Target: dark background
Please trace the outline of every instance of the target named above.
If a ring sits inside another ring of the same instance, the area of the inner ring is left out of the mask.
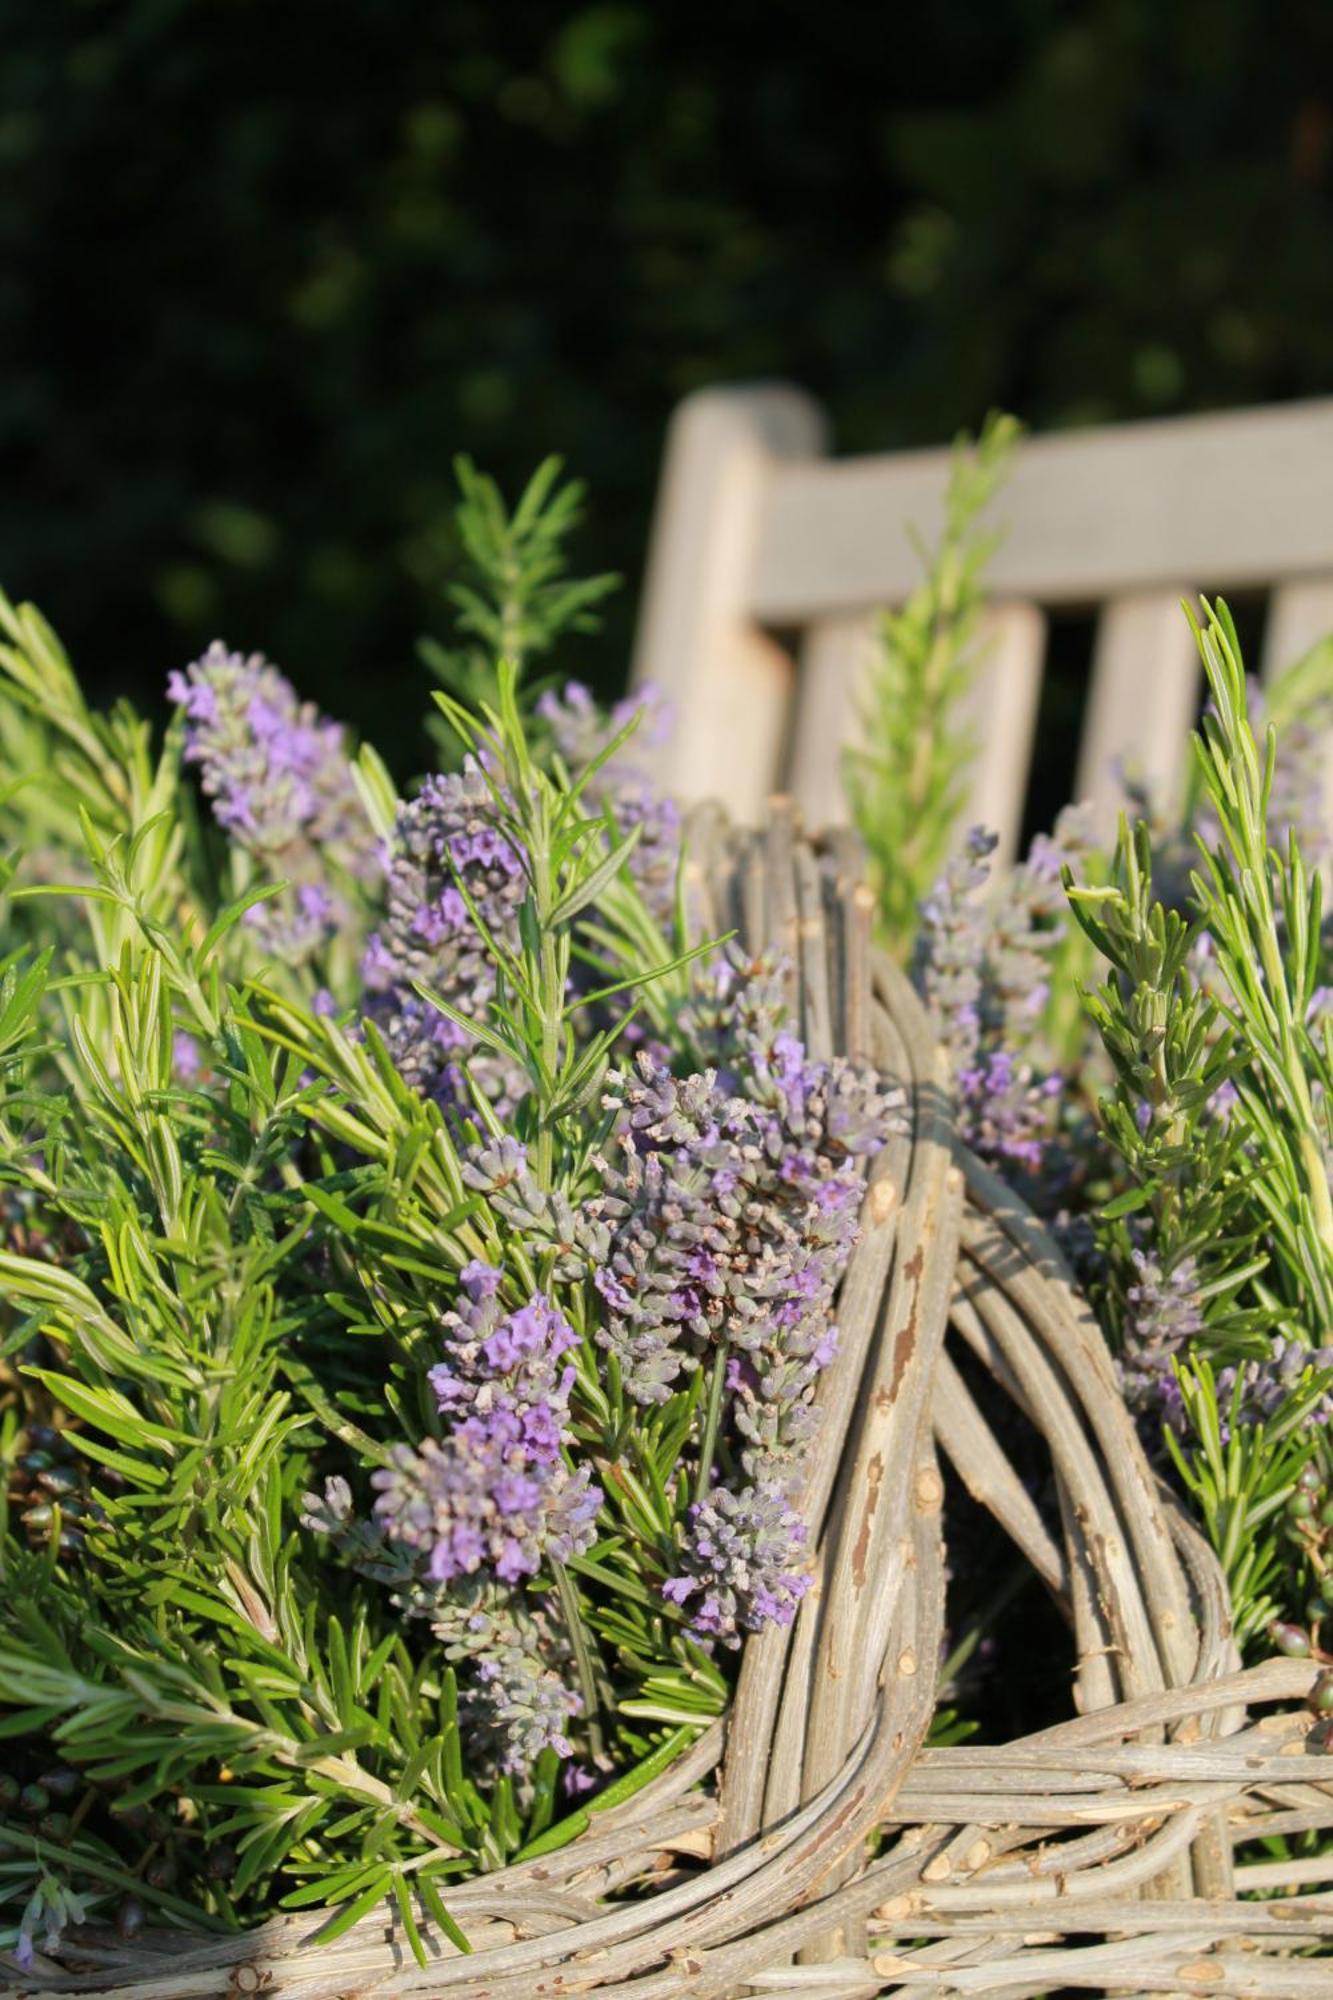
[[[544,4],[529,0],[8,0],[0,65],[0,580],[47,609],[96,692],[156,697],[166,673],[214,636],[273,655],[304,690],[410,762],[425,694],[413,639],[448,627],[439,587],[451,564],[452,453],[468,450],[512,492],[545,453],[558,450],[592,488],[579,564],[626,574],[603,635],[563,662],[610,690],[622,677],[664,423],[677,397],[714,380],[788,376],[827,400],[842,450],[942,441],[998,404],[1043,427],[1260,401],[1333,390],[1333,5],[1323,0],[961,0],[955,6]]]

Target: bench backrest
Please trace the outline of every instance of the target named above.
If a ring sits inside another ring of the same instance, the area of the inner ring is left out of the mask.
[[[1117,807],[1116,765],[1123,761],[1149,781],[1174,781],[1199,704],[1199,663],[1179,599],[1200,589],[1268,592],[1263,671],[1280,668],[1333,628],[1333,399],[1233,413],[1070,432],[1024,441],[991,515],[1003,535],[987,573],[995,607],[969,721],[978,746],[968,813],[999,831],[1003,854],[1013,854],[1027,796],[1050,609],[1095,607],[1098,620],[1072,795],[1093,800],[1105,822]],[[660,684],[676,707],[676,731],[661,776],[682,799],[722,798],[739,820],[754,820],[770,793],[791,792],[811,825],[842,819],[841,749],[856,737],[855,700],[880,608],[902,604],[922,574],[912,530],[930,545],[938,531],[952,455],[944,450],[830,459],[820,408],[798,389],[775,386],[701,391],[680,405],[670,425],[635,654],[634,679]]]

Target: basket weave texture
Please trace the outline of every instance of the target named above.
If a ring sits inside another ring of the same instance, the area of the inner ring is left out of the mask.
[[[811,847],[778,805],[761,835],[737,834],[716,811],[695,816],[689,844],[705,921],[789,960],[792,1006],[812,1055],[858,1055],[906,1086],[911,1119],[871,1168],[860,1241],[840,1292],[840,1356],[821,1382],[823,1417],[803,1494],[817,1577],[791,1631],[770,1630],[748,1642],[732,1711],[658,1780],[562,1850],[456,1886],[449,1903],[474,1948],[463,1957],[421,1921],[432,1964],[417,1968],[391,1915],[367,1918],[327,1949],[308,1942],[319,1921],[304,1912],[235,1938],[80,1933],[6,1993],[97,1992],[138,2000],[259,1993],[310,2000],[377,1993],[496,2000],[587,1994],[631,2000],[764,1995],[769,2000],[864,2000],[887,1995],[1196,1994],[1330,2000],[1333,1861],[1237,1860],[1237,1850],[1267,1835],[1333,1827],[1333,1762],[1306,1746],[1311,1662],[1276,1659],[1240,1672],[1218,1562],[1144,1458],[1098,1328],[1046,1232],[954,1136],[941,1058],[906,980],[870,950],[870,906],[851,841]],[[1044,1582],[1068,1624],[1072,1701],[1068,1720],[1006,1745],[926,1748],[945,1618],[942,1458]],[[1059,1522],[1044,1520],[1001,1441],[1009,1402],[1049,1451]],[[1281,1900],[1241,1900],[1241,1890],[1286,1891]]]

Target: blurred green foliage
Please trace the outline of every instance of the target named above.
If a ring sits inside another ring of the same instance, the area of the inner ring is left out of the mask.
[[[1003,406],[1037,427],[1315,393],[1333,388],[1333,12],[1324,0],[990,0],[990,5],[826,8],[460,0],[8,0],[0,104],[0,569],[10,590],[46,603],[99,691],[157,692],[166,670],[216,634],[272,653],[303,687],[410,762],[426,695],[412,640],[446,628],[455,451],[468,451],[512,497],[545,454],[559,450],[592,494],[575,562],[638,576],[665,418],[681,393],[713,380],[786,375],[827,399],[842,449],[940,441]],[[623,592],[581,665],[605,688],[622,673],[633,600]]]

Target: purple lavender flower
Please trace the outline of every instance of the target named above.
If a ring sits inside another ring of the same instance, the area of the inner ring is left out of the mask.
[[[584,1465],[571,1472],[560,1456],[568,1431],[568,1401],[575,1370],[561,1359],[577,1341],[566,1320],[538,1293],[516,1312],[505,1313],[498,1297],[500,1274],[474,1262],[462,1273],[463,1297],[459,1310],[446,1316],[447,1357],[429,1377],[450,1427],[443,1440],[396,1448],[393,1466],[372,1476],[379,1493],[375,1512],[389,1539],[419,1552],[432,1579],[443,1583],[484,1570],[507,1584],[537,1573],[546,1557],[563,1562],[590,1546],[601,1495]]]
[[[778,1487],[767,1483],[748,1486],[736,1494],[722,1486],[690,1509],[680,1571],[662,1585],[663,1594],[672,1604],[689,1605],[691,1630],[701,1639],[738,1647],[743,1631],[758,1631],[771,1624],[789,1625],[811,1581],[806,1562],[806,1529]]]
[[[670,704],[660,688],[648,683],[621,699],[606,715],[585,685],[572,679],[558,692],[549,689],[537,703],[537,713],[548,723],[557,752],[573,774],[583,771],[629,723],[637,718],[635,733],[612,762],[641,757],[643,751],[658,748],[670,738],[673,721]]]
[[[1037,835],[1024,859],[999,883],[989,909],[986,948],[986,995],[982,1012],[987,1026],[1017,1044],[1029,1039],[1049,996],[1050,955],[1066,933],[1067,901],[1061,874],[1066,864],[1076,868],[1092,848],[1093,834],[1090,809],[1076,804],[1060,811],[1050,835]]]
[[[343,729],[298,698],[290,683],[258,653],[245,658],[215,641],[198,661],[168,676],[168,695],[185,710],[184,758],[200,768],[202,788],[218,821],[270,879],[290,882],[288,894],[252,908],[246,922],[265,947],[292,961],[304,958],[324,945],[346,919],[346,905],[329,887],[329,869],[365,881],[378,873],[378,857],[354,783]]]
[[[681,1039],[693,1052],[699,1067],[715,1070],[724,1088],[730,1093],[742,1093],[755,1049],[771,1046],[786,1024],[787,1006],[779,967],[772,955],[752,960],[733,942],[695,968],[689,997],[677,1020]]]
[[[507,1134],[472,1148],[462,1156],[462,1176],[468,1187],[485,1195],[489,1209],[520,1241],[549,1258],[552,1280],[579,1284],[605,1261],[610,1246],[610,1231],[595,1201],[575,1208],[563,1190],[541,1187],[529,1166],[525,1146]]]
[[[526,1095],[527,1079],[518,1066],[481,1047],[458,1022],[419,996],[423,984],[466,1020],[484,1021],[496,994],[496,951],[518,950],[518,916],[527,888],[524,862],[505,831],[505,817],[483,769],[470,759],[459,774],[430,778],[415,801],[401,808],[390,848],[386,922],[368,941],[362,967],[367,1016],[376,1023],[404,1080],[450,1109],[470,1110],[473,1089],[480,1089],[503,1118]],[[640,829],[628,866],[648,906],[664,924],[673,918],[681,820],[675,803],[658,798],[626,746],[591,775],[583,800],[593,815],[609,813],[618,833]],[[547,693],[538,706],[573,777],[579,777],[634,711],[653,706],[652,697],[636,695],[604,720],[586,689],[572,682],[561,695]]]
[[[1186,1353],[1204,1325],[1197,1261],[1188,1254],[1169,1267],[1141,1248],[1131,1252],[1136,1278],[1127,1291],[1118,1368],[1126,1399],[1132,1409],[1157,1418],[1180,1430],[1184,1417],[1174,1363]]]
[[[298,839],[321,846],[355,843],[364,853],[367,827],[351,776],[342,726],[319,716],[312,704],[300,702],[289,682],[258,653],[246,658],[215,641],[199,661],[168,677],[168,696],[185,708],[185,760],[201,766],[202,785],[220,823],[256,850],[281,854]]]
[[[581,1699],[564,1678],[571,1670],[570,1646],[550,1603],[473,1579],[462,1579],[435,1596],[431,1608],[432,1626],[449,1659],[470,1668],[460,1703],[460,1718],[470,1738],[474,1757],[493,1762],[499,1770],[528,1777],[537,1758],[548,1749],[565,1759],[574,1755],[569,1729],[582,1710]]]
[[[976,828],[922,903],[914,975],[939,1036],[951,1058],[960,1132],[980,1156],[1023,1177],[1028,1192],[1037,1193],[1040,1176],[1051,1183],[1041,1206],[1049,1206],[1061,1183],[1049,1147],[1064,1080],[1051,1066],[1041,1038],[1041,1020],[1049,993],[1050,954],[1063,936],[1064,895],[1060,871],[1086,851],[1091,837],[1085,808],[1066,808],[1051,835],[1035,839],[1027,857],[986,899],[994,837]]]
[[[511,1773],[529,1773],[536,1757],[548,1748],[565,1758],[573,1752],[567,1729],[582,1708],[580,1698],[567,1684],[572,1649],[552,1601],[481,1570],[440,1582],[421,1572],[416,1548],[389,1538],[383,1517],[368,1521],[357,1518],[346,1481],[331,1478],[322,1495],[307,1494],[302,1521],[314,1531],[328,1534],[357,1571],[393,1589],[394,1600],[409,1618],[427,1621],[449,1660],[463,1667],[459,1713],[475,1763]]]
[[[1275,1420],[1308,1371],[1333,1370],[1333,1346],[1311,1348],[1276,1334],[1268,1354],[1219,1371],[1215,1382],[1224,1443],[1230,1436],[1232,1398],[1238,1381],[1241,1391],[1235,1419],[1242,1427]],[[1304,1420],[1308,1424],[1326,1427],[1333,1418],[1333,1387],[1322,1392]]]
[[[1050,1138],[1052,1102],[1060,1097],[1064,1082],[1060,1073],[1036,1074],[1030,1064],[1016,1059],[1007,1047],[994,1047],[954,1074],[959,1122],[969,1144],[982,1157],[1035,1175],[1042,1168]]]
[[[963,850],[949,860],[929,895],[921,902],[914,975],[939,1036],[958,1067],[974,1062],[981,1035],[982,972],[986,935],[985,910],[978,897],[990,879],[990,859],[998,837],[976,826],[969,831]]]
[[[551,1465],[558,1459],[565,1432],[569,1397],[576,1371],[562,1359],[578,1340],[565,1318],[539,1293],[517,1311],[505,1312],[499,1300],[502,1273],[475,1260],[461,1272],[464,1301],[459,1310],[445,1315],[449,1355],[428,1376],[442,1412],[457,1420],[494,1412],[501,1392],[506,1412],[520,1423],[522,1448],[536,1461]]]
[[[415,983],[426,985],[468,1019],[483,1020],[496,991],[495,947],[513,949],[518,943],[518,913],[526,890],[523,861],[504,834],[496,801],[481,769],[471,759],[460,773],[429,778],[417,799],[400,808],[389,860],[385,925],[368,942],[362,968],[369,1017],[375,1021],[402,1076],[414,1087],[448,1105],[470,1105],[464,1066],[503,1113],[522,1095],[525,1082],[513,1067],[477,1051],[464,1027],[418,996]]]
[[[594,1210],[611,1237],[592,1277],[605,1309],[598,1339],[615,1357],[628,1394],[643,1404],[665,1401],[681,1374],[718,1346],[727,1349],[733,1420],[744,1442],[743,1460],[753,1479],[789,1474],[813,1427],[813,1385],[837,1348],[831,1305],[856,1236],[863,1183],[857,1161],[880,1146],[901,1112],[898,1098],[881,1093],[873,1077],[843,1062],[811,1063],[798,1040],[763,1016],[770,1032],[732,1055],[749,1095],[731,1094],[712,1070],[679,1080],[645,1054],[632,1074],[612,1078],[608,1104],[619,1112],[623,1166],[609,1171]]]

